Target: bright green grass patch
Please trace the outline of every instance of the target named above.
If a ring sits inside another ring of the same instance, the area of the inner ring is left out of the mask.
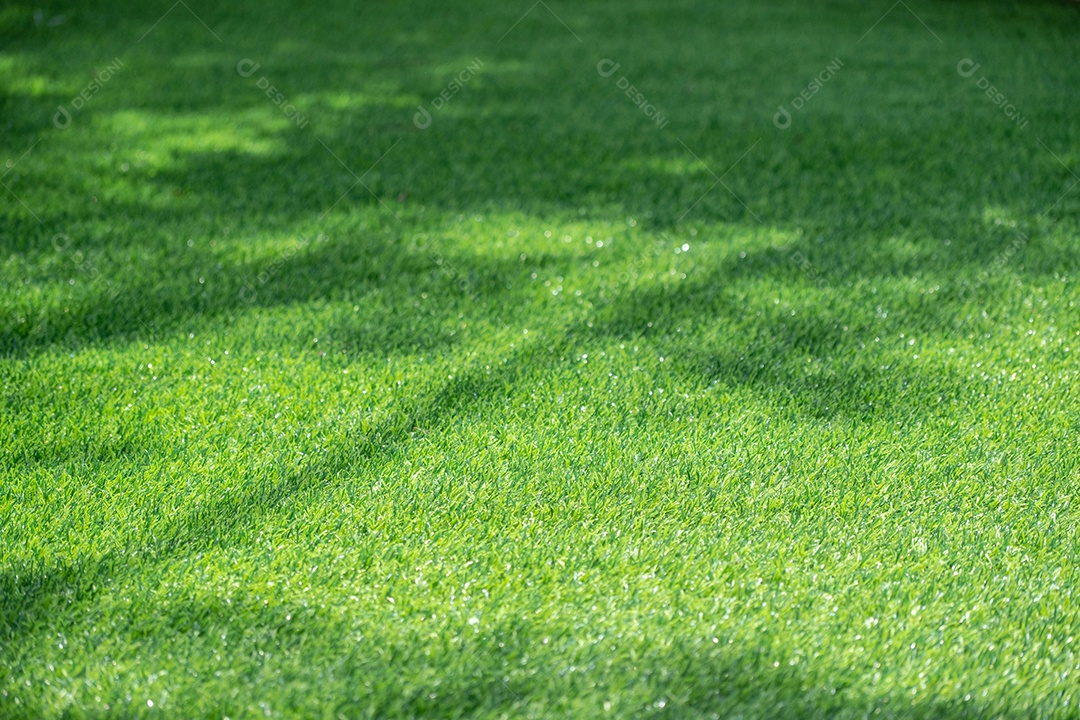
[[[1077,717],[1080,713],[1076,487],[1080,484],[1078,265],[1080,21],[1075,8],[1049,3],[821,3],[498,3],[216,7],[92,2],[40,10],[21,3],[0,10],[0,153],[6,162],[0,217],[0,639],[0,717],[174,716],[179,717]],[[837,59],[839,67],[800,108],[792,100]],[[772,122],[780,105],[792,116],[785,130]]]

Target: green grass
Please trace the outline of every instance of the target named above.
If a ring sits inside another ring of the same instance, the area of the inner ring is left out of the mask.
[[[1055,2],[907,2],[823,2],[596,2],[500,3],[205,3],[149,3],[64,0],[35,18],[34,4],[0,8],[0,160],[6,160],[0,225],[0,717],[856,717],[1080,717],[1080,571],[1078,563],[1080,272],[1080,12]],[[772,119],[838,57],[842,65],[781,131]],[[259,86],[264,77],[308,120],[299,128]],[[667,120],[661,128],[618,86],[632,83]],[[79,110],[71,102],[110,63],[116,71]],[[1027,122],[1016,122],[979,87],[985,77]],[[433,100],[471,64],[468,80],[439,108]],[[72,118],[66,130],[52,124],[61,104]],[[967,57],[981,66],[968,78],[956,66]],[[425,130],[412,121],[422,105],[432,118]],[[607,58],[621,65],[607,78],[596,67]],[[247,78],[236,70],[244,58],[260,64]]]

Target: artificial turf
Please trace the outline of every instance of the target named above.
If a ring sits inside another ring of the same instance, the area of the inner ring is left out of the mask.
[[[1076,493],[1080,480],[1078,231],[1080,227],[1080,12],[1056,2],[536,2],[210,3],[89,1],[0,7],[0,386],[0,717],[855,717],[1080,717],[1080,612]]]

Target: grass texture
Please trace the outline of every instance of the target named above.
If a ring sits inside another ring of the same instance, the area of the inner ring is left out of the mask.
[[[1080,718],[1080,579],[1076,495],[1080,482],[1080,260],[1080,12],[1055,2],[617,2],[265,2],[261,3],[61,1],[46,9],[15,1],[0,8],[0,495],[0,717],[643,718]]]

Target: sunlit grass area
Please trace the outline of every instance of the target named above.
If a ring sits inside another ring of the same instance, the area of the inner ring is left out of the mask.
[[[1018,718],[1080,717],[1078,571],[1080,271],[1080,11],[1058,2],[756,3],[360,3],[121,3],[93,0],[44,8],[18,2],[0,8],[0,680],[0,717],[341,717]]]

